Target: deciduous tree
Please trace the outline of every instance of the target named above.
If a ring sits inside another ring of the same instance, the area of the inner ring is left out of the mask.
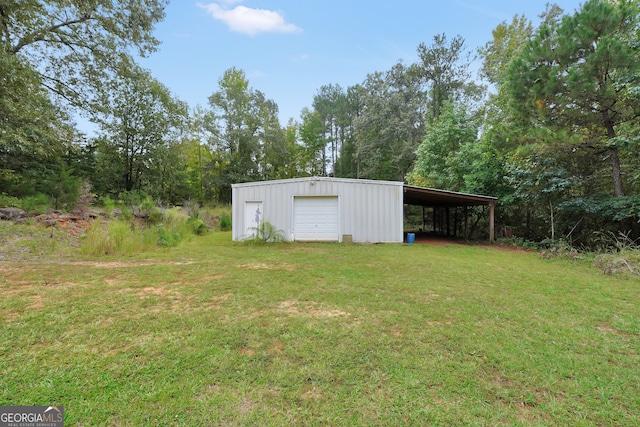
[[[167,201],[174,198],[172,191],[176,186],[174,175],[168,176],[171,170],[174,174],[183,167],[168,163],[179,162],[185,160],[178,156],[168,154],[173,151],[172,147],[180,142],[186,131],[188,109],[184,103],[174,98],[170,91],[147,72],[133,64],[129,64],[126,70],[120,70],[121,80],[107,82],[109,96],[101,99],[108,114],[100,118],[100,125],[103,135],[98,141],[98,149],[100,153],[99,176],[105,186],[102,190],[108,193],[116,194],[122,191],[142,191]]]
[[[159,42],[152,34],[153,26],[164,18],[164,9],[169,0],[120,1],[110,0],[32,0],[28,1],[0,1],[0,48],[5,55],[16,56],[31,66],[40,76],[38,84],[65,99],[73,105],[88,107],[91,94],[100,90],[108,69],[112,69],[122,56],[128,56],[132,50],[143,57],[155,50]]]
[[[266,98],[263,93],[251,88],[244,72],[234,67],[226,71],[219,81],[219,90],[215,91],[209,98],[211,113],[208,117],[210,121],[207,125],[209,129],[217,159],[215,166],[218,171],[216,185],[219,189],[220,201],[231,202],[231,184],[258,180],[277,175],[275,171],[281,167],[285,159],[277,154],[285,143],[285,136],[278,119],[278,108],[275,102]],[[270,151],[268,158],[265,149]]]

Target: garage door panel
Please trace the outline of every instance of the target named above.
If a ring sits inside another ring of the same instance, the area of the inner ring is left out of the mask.
[[[339,233],[338,208],[338,197],[294,197],[294,226],[295,240],[320,241],[337,241]]]

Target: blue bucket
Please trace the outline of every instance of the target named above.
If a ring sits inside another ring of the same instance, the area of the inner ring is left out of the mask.
[[[407,243],[409,244],[413,244],[415,241],[415,233],[407,233]]]

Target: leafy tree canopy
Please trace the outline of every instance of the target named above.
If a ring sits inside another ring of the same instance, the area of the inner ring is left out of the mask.
[[[4,55],[18,55],[40,75],[40,85],[65,99],[73,105],[87,107],[88,101],[87,96],[89,87],[98,90],[107,70],[134,49],[142,57],[154,51],[159,43],[152,35],[153,26],[164,18],[164,8],[169,0],[118,1],[114,0],[90,0],[8,1],[0,1],[0,48]]]

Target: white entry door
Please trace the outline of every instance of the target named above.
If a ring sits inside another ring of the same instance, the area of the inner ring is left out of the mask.
[[[294,197],[294,239],[300,241],[339,241],[339,234],[338,197]]]
[[[263,220],[263,207],[262,202],[257,202],[253,201],[251,202],[245,202],[245,238],[251,238],[256,236],[257,230],[260,224]]]

